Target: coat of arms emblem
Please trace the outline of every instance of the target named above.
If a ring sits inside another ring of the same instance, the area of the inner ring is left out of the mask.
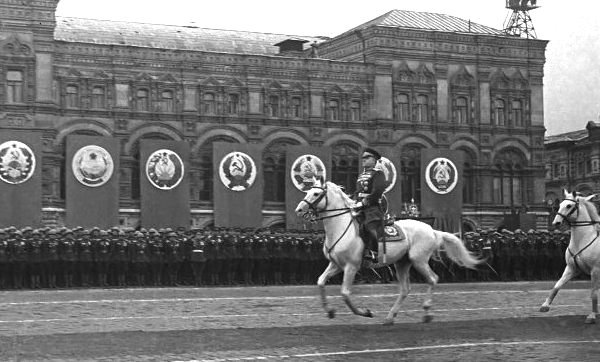
[[[174,188],[182,181],[184,174],[184,165],[178,154],[171,150],[167,149],[159,149],[150,155],[146,163],[146,176],[152,185],[162,190],[170,190]]]
[[[427,166],[425,173],[425,180],[430,189],[436,193],[441,194],[446,194],[452,191],[457,186],[458,176],[457,168],[451,160],[443,157],[433,159]]]
[[[218,171],[220,179],[224,186],[233,191],[245,191],[253,184],[256,178],[257,172],[256,166],[252,158],[248,155],[242,152],[232,152],[224,156],[219,165]]]
[[[109,180],[113,173],[114,167],[113,159],[108,151],[102,147],[95,145],[90,145],[80,148],[74,155],[72,161],[72,167],[73,173],[76,179],[85,186],[96,187],[103,185]]]
[[[323,184],[326,179],[326,170],[322,161],[319,157],[312,155],[302,155],[293,162],[290,172],[291,181],[298,190],[305,192],[314,186]]]
[[[394,164],[386,157],[381,157],[378,163],[379,167],[383,172],[386,178],[387,185],[384,191],[385,194],[390,191],[395,185],[397,178],[397,171]]]
[[[35,156],[30,147],[23,143],[18,141],[8,141],[0,144],[0,179],[5,182],[11,184],[19,184],[28,180],[33,174],[35,170]]]

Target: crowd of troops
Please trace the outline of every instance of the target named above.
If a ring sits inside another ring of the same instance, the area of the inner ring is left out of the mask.
[[[41,229],[8,227],[0,230],[0,289],[96,287],[207,285],[271,285],[314,284],[328,263],[323,255],[323,233],[316,231],[206,228],[201,230],[142,229],[134,230],[115,228],[108,230],[76,228],[45,228]],[[485,258],[486,262],[476,271],[461,268],[449,261],[442,250],[430,262],[441,282],[482,281],[553,280],[558,278],[565,264],[564,255],[570,236],[568,232],[479,230],[463,234],[463,240],[469,249]],[[395,277],[391,268],[363,269],[358,277],[361,282],[388,282]],[[419,281],[419,275],[413,274],[414,281]],[[340,282],[339,275],[332,283]]]

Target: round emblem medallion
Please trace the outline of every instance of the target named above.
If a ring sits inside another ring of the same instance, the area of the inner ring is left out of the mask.
[[[380,162],[382,170],[385,174],[386,180],[387,185],[384,191],[385,194],[390,191],[395,185],[397,178],[397,171],[393,163],[389,159],[385,157],[381,157]]]
[[[6,141],[0,145],[0,179],[5,182],[11,184],[19,184],[25,182],[32,176],[35,170],[35,156],[30,147],[23,143],[18,141]]]
[[[292,164],[290,172],[291,181],[298,190],[305,192],[316,185],[321,185],[326,179],[326,170],[322,161],[318,156],[310,155],[303,155],[297,158]]]
[[[148,159],[145,167],[148,180],[156,187],[162,190],[170,190],[176,187],[181,181],[184,175],[184,165],[178,154],[168,149],[159,149],[151,154]]]
[[[390,236],[397,236],[398,234],[398,232],[396,228],[392,226],[385,226],[385,233]]]
[[[452,191],[457,184],[458,178],[458,173],[455,164],[450,160],[444,157],[440,157],[432,160],[427,166],[425,172],[425,180],[430,189],[436,193],[441,194],[446,194]]]
[[[220,179],[224,186],[233,191],[244,191],[251,187],[255,180],[256,179],[257,171],[254,161],[250,156],[242,152],[232,152],[224,156],[219,165],[218,171]]]
[[[102,147],[95,145],[90,145],[80,148],[74,155],[72,161],[72,167],[73,173],[76,179],[85,186],[96,187],[103,185],[109,180],[113,173],[114,167],[113,160],[109,152]]]

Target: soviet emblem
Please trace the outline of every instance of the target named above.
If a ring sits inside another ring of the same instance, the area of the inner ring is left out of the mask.
[[[394,164],[386,157],[381,157],[379,161],[379,165],[385,176],[387,185],[384,191],[385,194],[390,191],[395,185],[397,178],[397,171]]]
[[[229,189],[233,191],[245,191],[254,183],[257,174],[257,170],[253,159],[247,154],[240,152],[232,152],[224,156],[219,165],[218,171],[221,182]]]
[[[18,141],[8,141],[0,144],[0,179],[5,182],[11,184],[19,184],[28,180],[33,174],[35,170],[35,156],[30,147],[23,143]]]
[[[446,194],[452,191],[457,184],[458,178],[458,173],[455,164],[450,160],[444,157],[440,157],[432,160],[427,166],[425,172],[425,180],[430,189],[436,193],[441,194]]]
[[[85,186],[96,187],[103,185],[109,180],[113,173],[114,165],[111,155],[102,147],[95,145],[89,145],[81,148],[74,154],[72,161],[72,167],[73,173],[76,179]]]
[[[316,185],[322,185],[326,178],[326,169],[321,159],[313,155],[302,155],[293,162],[290,172],[291,180],[295,187],[299,190],[305,192]]]
[[[178,154],[168,149],[159,149],[150,155],[146,163],[146,175],[151,184],[162,190],[170,190],[174,188],[182,181],[184,174],[184,165]]]

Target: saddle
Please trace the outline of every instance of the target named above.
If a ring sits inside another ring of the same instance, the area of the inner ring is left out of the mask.
[[[385,241],[388,242],[398,242],[402,241],[406,239],[406,237],[404,233],[401,228],[394,224],[390,225],[388,225],[384,226]]]

